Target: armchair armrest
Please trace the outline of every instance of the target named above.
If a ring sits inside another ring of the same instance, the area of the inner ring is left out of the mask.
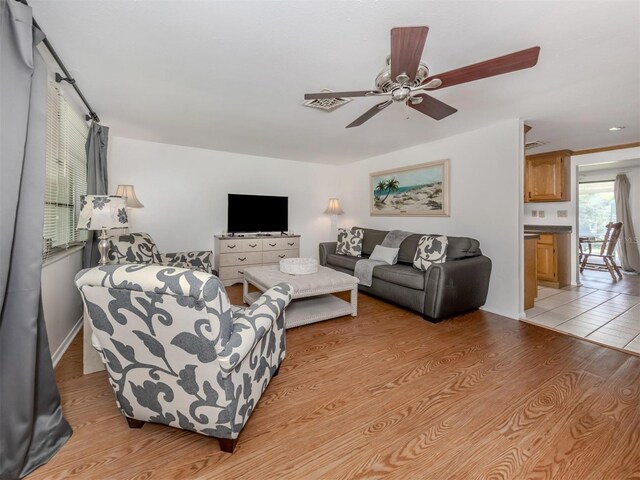
[[[223,376],[227,376],[238,366],[261,339],[273,326],[291,300],[293,292],[292,287],[285,283],[281,283],[264,292],[251,306],[243,310],[238,310],[233,320],[233,327],[231,335],[218,359]]]
[[[488,257],[482,255],[474,257],[431,265],[427,270],[425,286],[426,290],[424,311],[424,315],[433,319],[438,319],[454,315],[478,308],[484,304],[487,296],[492,265],[491,261]]]
[[[212,251],[190,251],[188,252],[177,252],[160,254],[161,264],[169,266],[178,266],[188,268],[197,269],[208,273],[212,273]]]
[[[322,266],[326,266],[327,262],[327,256],[330,254],[335,254],[337,246],[337,242],[325,242],[319,244],[319,264]]]

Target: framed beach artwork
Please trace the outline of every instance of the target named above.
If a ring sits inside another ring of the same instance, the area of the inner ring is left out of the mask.
[[[449,159],[378,172],[370,173],[370,214],[378,216],[449,216],[450,199],[449,170]]]

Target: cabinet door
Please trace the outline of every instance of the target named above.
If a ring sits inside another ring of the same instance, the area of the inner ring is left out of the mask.
[[[556,281],[555,254],[555,248],[553,244],[545,244],[537,243],[537,276],[538,280],[549,281]]]
[[[527,194],[527,201],[538,201],[563,200],[563,185],[564,165],[562,156],[550,156],[548,157],[540,157],[531,159],[527,159],[526,168],[528,196]]]

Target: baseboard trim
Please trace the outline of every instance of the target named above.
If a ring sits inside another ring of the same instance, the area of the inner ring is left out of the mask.
[[[52,357],[53,366],[55,368],[59,361],[79,332],[83,324],[83,316],[81,316],[76,323],[69,333],[55,352]]]

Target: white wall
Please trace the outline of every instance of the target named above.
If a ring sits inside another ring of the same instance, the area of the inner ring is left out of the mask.
[[[82,249],[74,249],[71,253],[58,255],[43,267],[41,276],[43,308],[50,350],[55,364],[77,332],[81,324],[82,308],[82,301],[74,283],[75,274],[82,269]]]
[[[484,254],[491,258],[493,265],[488,298],[484,309],[517,319],[521,312],[522,255],[523,241],[521,224],[522,196],[521,172],[523,163],[522,122],[514,119],[474,131],[368,159],[342,167],[342,201],[345,214],[339,218],[341,226],[359,225],[383,229],[401,229],[421,233],[437,233],[458,236],[469,236],[478,239]],[[369,174],[372,172],[450,158],[451,202],[451,217],[373,217],[369,215],[368,193],[369,189]]]
[[[118,184],[133,184],[139,199],[144,204],[144,208],[130,210],[131,224],[130,231],[145,231],[153,237],[161,252],[192,250],[213,250],[213,236],[226,230],[228,193],[283,195],[289,197],[289,229],[301,235],[301,256],[318,258],[318,242],[331,240],[331,218],[323,213],[330,197],[340,197],[336,180],[338,167],[334,166],[285,160],[149,142],[112,136],[109,147],[109,177],[110,193],[114,193]]]

